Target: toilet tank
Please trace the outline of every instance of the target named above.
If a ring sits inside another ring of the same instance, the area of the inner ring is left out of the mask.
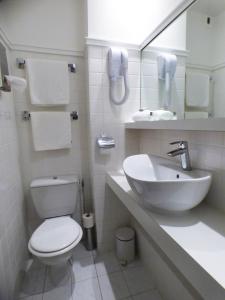
[[[39,216],[42,219],[60,216],[73,214],[75,210],[76,205],[78,196],[78,187],[79,181],[77,176],[58,176],[41,178],[33,180],[30,185],[32,200]]]

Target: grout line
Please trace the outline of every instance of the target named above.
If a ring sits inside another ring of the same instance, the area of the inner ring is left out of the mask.
[[[100,291],[101,299],[103,300],[103,296],[102,291],[100,284],[99,278],[96,266],[94,256],[92,251],[92,255],[95,269],[97,275],[96,279],[97,277],[98,286]]]
[[[44,299],[44,295],[47,282],[47,276],[48,268],[46,265],[44,275],[44,279],[42,293],[42,300]]]
[[[132,297],[133,296],[129,288],[126,278],[124,274],[124,271],[121,270],[122,276],[123,278],[129,293],[129,296]]]

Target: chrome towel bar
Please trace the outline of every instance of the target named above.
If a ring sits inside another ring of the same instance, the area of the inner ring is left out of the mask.
[[[29,121],[31,119],[31,115],[29,111],[23,111],[22,114],[22,120],[27,121]],[[78,120],[78,113],[77,111],[73,111],[70,113],[71,119],[72,120]]]
[[[16,61],[17,65],[19,69],[24,69],[25,67],[26,62],[25,59],[21,58],[17,58]],[[69,63],[68,66],[69,71],[72,73],[76,73],[76,64],[74,63]]]

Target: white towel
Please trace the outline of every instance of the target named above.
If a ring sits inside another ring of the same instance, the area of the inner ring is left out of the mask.
[[[31,119],[32,129],[34,148],[36,151],[49,150],[54,150],[58,149],[71,148],[71,121],[69,112],[31,112]]]
[[[210,79],[209,75],[201,73],[187,73],[186,76],[186,105],[190,107],[208,107],[209,103],[209,87]]]
[[[68,64],[67,62],[50,60],[26,59],[26,64],[27,76],[29,80],[29,86],[31,101],[32,105],[45,106],[51,106],[64,105],[69,104],[69,79]]]
[[[208,119],[209,115],[208,112],[203,112],[197,111],[199,112],[185,112],[185,119]]]

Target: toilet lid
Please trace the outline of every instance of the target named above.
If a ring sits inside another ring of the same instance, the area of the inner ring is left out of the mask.
[[[62,250],[70,245],[79,237],[81,228],[78,223],[75,222],[72,218],[67,216],[58,217],[45,220],[35,231],[31,237],[30,244],[32,248],[39,252],[53,252]]]

